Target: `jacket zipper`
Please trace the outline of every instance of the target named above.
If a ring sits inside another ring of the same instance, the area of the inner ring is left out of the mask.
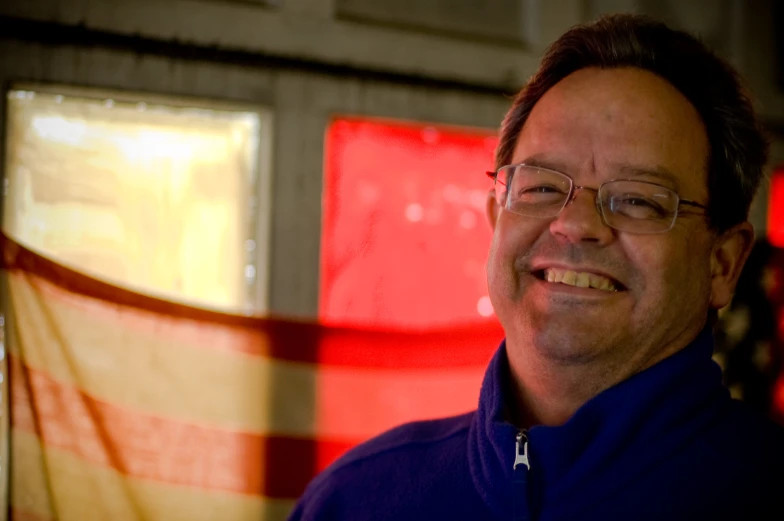
[[[527,431],[525,429],[518,431],[516,438],[516,445],[515,458],[513,470],[517,469],[518,465],[525,465],[528,471],[530,468],[530,463],[528,457],[528,444]]]
[[[513,521],[529,521],[530,515],[527,493],[527,482],[530,469],[530,462],[528,456],[528,435],[527,430],[523,429],[518,431],[516,436],[515,453],[515,458],[513,467],[514,477],[513,504]]]

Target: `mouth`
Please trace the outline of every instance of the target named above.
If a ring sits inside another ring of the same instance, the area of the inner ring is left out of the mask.
[[[617,292],[625,289],[621,283],[613,279],[606,276],[594,273],[577,271],[552,267],[534,271],[531,273],[538,279],[545,282],[581,288],[588,288],[608,292]]]

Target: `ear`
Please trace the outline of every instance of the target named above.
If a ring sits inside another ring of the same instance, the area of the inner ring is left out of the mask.
[[[491,189],[487,194],[486,207],[486,214],[487,218],[492,230],[495,230],[496,225],[501,208],[496,199],[495,190]]]
[[[723,233],[716,239],[711,258],[711,295],[710,306],[715,309],[721,309],[730,303],[739,277],[746,261],[754,245],[754,230],[750,223],[744,222]]]

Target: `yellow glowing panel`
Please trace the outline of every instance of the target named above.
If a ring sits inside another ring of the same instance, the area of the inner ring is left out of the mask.
[[[91,96],[89,92],[74,95],[18,89],[8,92],[8,124],[4,231],[21,242],[62,263],[92,275],[149,294],[206,307],[246,312],[257,306],[255,279],[255,202],[261,118],[258,112],[210,109],[171,104],[166,105]]]

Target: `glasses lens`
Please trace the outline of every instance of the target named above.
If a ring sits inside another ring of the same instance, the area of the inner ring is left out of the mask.
[[[657,184],[638,181],[612,181],[602,185],[599,195],[603,214],[607,224],[616,229],[641,233],[657,233],[669,230],[676,219],[679,198],[675,192]]]
[[[537,217],[551,217],[557,215],[563,207],[571,190],[571,180],[566,176],[557,172],[525,166],[510,167],[511,173],[508,179],[508,194],[506,198],[506,209],[518,214]]]

